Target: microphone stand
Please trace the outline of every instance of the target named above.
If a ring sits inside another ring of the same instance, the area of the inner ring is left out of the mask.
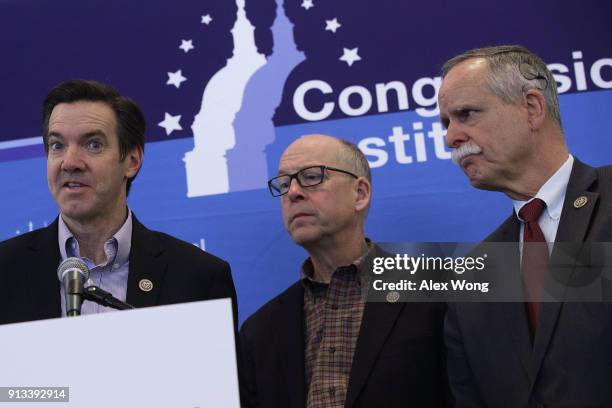
[[[81,296],[86,300],[92,301],[103,306],[110,307],[119,310],[124,310],[135,309],[135,307],[116,298],[110,293],[105,291],[100,288],[96,286],[89,286],[85,288],[84,287]]]

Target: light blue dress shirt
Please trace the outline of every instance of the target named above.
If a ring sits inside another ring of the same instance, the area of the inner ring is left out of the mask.
[[[108,240],[104,244],[104,251],[106,255],[106,260],[97,266],[91,259],[80,256],[79,243],[67,226],[60,215],[58,229],[58,241],[62,261],[68,257],[77,257],[83,260],[90,269],[90,277],[85,286],[95,285],[108,292],[118,299],[126,301],[128,275],[129,269],[129,256],[131,247],[132,225],[131,210],[128,209],[128,216],[121,228]],[[82,305],[81,314],[101,313],[116,310],[90,301],[84,301]],[[66,309],[63,286],[60,295],[62,316],[66,316]]]

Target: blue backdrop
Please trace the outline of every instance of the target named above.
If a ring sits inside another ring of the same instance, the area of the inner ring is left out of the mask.
[[[200,246],[230,261],[238,293],[241,322],[267,300],[296,280],[305,252],[293,244],[282,227],[279,204],[266,190],[266,179],[276,173],[278,160],[285,147],[303,133],[327,133],[355,141],[366,154],[372,166],[374,196],[366,234],[376,241],[479,241],[512,211],[506,196],[472,189],[461,172],[450,162],[436,106],[440,67],[445,60],[467,48],[517,42],[540,54],[556,76],[566,136],[571,152],[592,166],[612,162],[612,142],[607,121],[612,115],[612,3],[607,0],[583,2],[548,0],[538,2],[442,1],[414,2],[354,0],[252,0],[222,1],[202,0],[121,2],[108,0],[0,0],[0,77],[3,93],[0,103],[0,180],[3,194],[0,238],[5,239],[51,223],[58,212],[47,191],[45,160],[40,135],[41,102],[48,90],[67,78],[87,78],[108,83],[141,104],[148,124],[144,166],[133,186],[128,204],[145,224]]]

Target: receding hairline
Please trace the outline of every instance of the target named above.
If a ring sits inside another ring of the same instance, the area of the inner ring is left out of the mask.
[[[301,141],[307,142],[311,140],[316,140],[318,139],[324,142],[328,142],[336,145],[338,149],[336,153],[336,157],[341,162],[338,164],[351,164],[349,156],[351,152],[351,147],[353,144],[349,141],[341,138],[326,134],[320,133],[315,133],[311,134],[307,134],[301,136],[293,142],[290,146],[297,143]]]
[[[556,81],[554,76],[542,58],[524,46],[516,45],[500,45],[472,49],[455,56],[444,63],[442,70],[442,78],[444,78],[456,67],[474,59],[481,59],[486,61],[485,72],[487,87],[504,101],[510,103],[515,103],[520,95],[531,89],[536,89],[542,94],[546,102],[547,116],[562,130],[562,123]]]
[[[329,148],[337,149],[334,155],[335,163],[322,163],[320,164],[335,165],[340,167],[344,170],[350,171],[361,177],[366,177],[371,184],[371,174],[368,162],[363,153],[355,144],[348,140],[330,135],[319,133],[306,134],[299,137],[295,140],[286,148],[281,157],[285,157],[286,153],[297,146],[300,147],[304,144],[315,142],[318,140],[330,144]],[[319,162],[313,165],[319,164]],[[280,175],[280,167],[279,172]]]
[[[310,143],[322,142],[329,143],[336,143],[338,148],[343,149],[345,148],[344,144],[342,143],[340,139],[329,135],[316,133],[314,134],[309,134],[303,135],[291,142],[283,152],[281,159],[288,153],[286,152],[292,153],[293,149],[305,147]],[[331,144],[330,148],[334,148]]]

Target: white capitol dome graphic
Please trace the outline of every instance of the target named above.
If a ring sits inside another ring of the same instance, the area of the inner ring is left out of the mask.
[[[275,141],[272,116],[281,99],[283,86],[287,77],[293,68],[304,59],[303,54],[297,50],[293,41],[292,25],[285,15],[282,0],[277,5],[277,16],[271,28],[274,46],[272,55],[267,58],[256,49],[254,28],[246,16],[244,0],[237,0],[237,19],[231,31],[234,43],[233,56],[227,60],[227,64],[212,77],[204,89],[200,111],[195,117],[191,127],[194,135],[194,149],[186,153],[184,158],[187,180],[187,197],[195,197],[261,188],[265,186],[268,177],[265,147]],[[240,174],[231,174],[232,162],[240,164]],[[265,98],[257,97],[264,92]]]

